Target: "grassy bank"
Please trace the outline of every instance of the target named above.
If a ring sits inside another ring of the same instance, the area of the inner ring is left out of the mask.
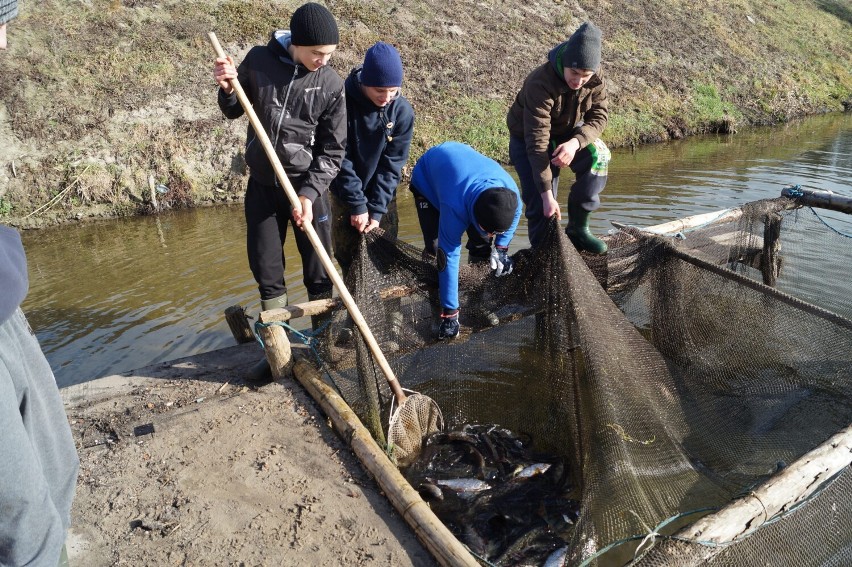
[[[585,19],[592,20],[604,30],[604,64],[610,81],[611,119],[603,138],[613,147],[660,141],[706,132],[734,132],[743,126],[781,122],[803,115],[849,109],[852,101],[852,10],[846,1],[712,0],[696,6],[675,0],[641,0],[629,5],[602,0],[591,5],[554,0],[532,3],[509,0],[406,0],[382,5],[352,0],[328,0],[341,28],[341,44],[332,64],[343,75],[359,61],[367,47],[380,38],[400,47],[406,67],[405,91],[417,113],[412,161],[429,146],[448,139],[464,140],[501,162],[507,162],[506,110],[528,71]],[[175,207],[238,199],[243,191],[245,171],[241,156],[246,120],[226,121],[217,111],[207,31],[215,30],[226,49],[239,59],[251,45],[265,43],[271,28],[286,27],[291,11],[302,2],[129,0],[48,2],[22,4],[20,16],[9,25],[10,50],[0,53],[0,72],[5,86],[0,92],[0,220],[25,227],[88,216],[134,214],[151,210],[151,187],[160,205]]]

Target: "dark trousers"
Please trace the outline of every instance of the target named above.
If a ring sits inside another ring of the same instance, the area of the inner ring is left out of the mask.
[[[414,196],[419,222],[424,240],[425,250],[428,254],[436,255],[439,229],[440,210],[435,205],[431,203],[417,190],[415,186],[411,184],[410,188]],[[469,225],[466,231],[468,241],[466,245],[471,261],[487,260],[490,256],[492,239],[485,239],[474,225]]]
[[[588,211],[593,211],[600,206],[599,194],[603,191],[607,181],[607,170],[610,157],[608,148],[597,139],[594,143],[580,149],[569,166],[575,175],[575,180],[570,189],[568,199],[569,204],[577,205]],[[537,247],[544,236],[549,219],[543,217],[543,206],[531,165],[528,158],[525,141],[521,138],[510,136],[509,155],[520,181],[522,198],[525,204],[525,215],[527,219],[530,242],[533,247]],[[553,177],[552,192],[556,199],[559,182],[560,168],[550,165]]]
[[[250,268],[258,285],[261,299],[273,299],[287,292],[284,279],[285,261],[283,247],[286,237],[288,224],[292,224],[303,267],[303,282],[309,294],[316,295],[332,290],[332,284],[318,256],[306,234],[292,222],[291,205],[283,188],[263,185],[250,178],[245,198],[245,214],[247,226],[247,249]],[[327,253],[331,251],[331,234],[328,198],[327,192],[313,203],[313,226]]]
[[[343,272],[344,276],[348,273],[350,267],[356,256],[361,235],[350,223],[351,214],[347,206],[333,194],[329,193],[329,198],[332,210],[332,239],[335,257]],[[389,239],[397,240],[399,220],[396,199],[395,197],[389,203],[387,213],[382,216],[379,225]]]

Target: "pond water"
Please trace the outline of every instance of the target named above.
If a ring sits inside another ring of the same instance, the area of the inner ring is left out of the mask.
[[[222,312],[231,305],[242,304],[251,314],[259,309],[259,298],[246,260],[244,219],[241,204],[171,212],[157,216],[83,223],[23,233],[29,264],[31,290],[23,306],[62,387],[168,360],[230,346],[234,342]],[[714,136],[613,151],[609,182],[602,198],[603,206],[592,216],[592,229],[605,234],[613,221],[645,227],[690,215],[734,207],[753,200],[779,196],[783,187],[793,184],[852,196],[852,114],[815,117],[778,127],[753,129],[730,136]],[[403,186],[399,192],[400,238],[422,246],[412,195]],[[301,265],[292,236],[285,246],[288,266],[286,276],[292,304],[308,299],[301,282]],[[852,235],[852,220],[849,215],[827,212],[823,216],[838,230]],[[529,246],[523,219],[512,246],[512,251]],[[570,180],[564,176],[560,198],[563,208]]]

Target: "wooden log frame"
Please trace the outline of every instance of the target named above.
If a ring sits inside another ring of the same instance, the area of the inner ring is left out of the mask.
[[[789,466],[773,476],[745,497],[732,502],[720,510],[705,517],[676,533],[674,537],[695,541],[719,544],[731,543],[743,538],[779,514],[786,512],[812,495],[827,481],[852,463],[852,424],[830,438],[824,443],[801,457]],[[714,548],[720,552],[724,547]]]
[[[805,189],[798,186],[783,188],[781,195],[795,200],[798,205],[822,208],[852,214],[852,198],[839,195],[829,191]]]
[[[255,337],[249,324],[245,309],[240,305],[234,305],[227,308],[224,313],[227,322],[234,338],[238,344],[242,344],[255,341]]]
[[[434,514],[429,506],[411,486],[379,446],[345,401],[324,382],[315,366],[299,357],[294,364],[293,374],[331,420],[335,429],[350,446],[363,465],[375,479],[395,508],[403,517],[420,541],[442,566],[472,567],[481,565]]]

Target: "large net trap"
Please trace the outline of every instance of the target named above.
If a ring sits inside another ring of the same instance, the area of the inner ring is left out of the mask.
[[[564,456],[570,480],[563,488],[581,506],[566,538],[569,565],[685,565],[703,563],[726,565],[852,565],[852,475],[849,471],[850,436],[842,434],[852,423],[852,304],[848,289],[852,267],[852,238],[828,225],[820,211],[784,198],[748,204],[713,222],[666,237],[626,226],[608,238],[609,254],[586,258],[577,253],[555,222],[542,248],[516,252],[514,273],[496,279],[485,264],[462,265],[460,284],[462,334],[454,342],[436,343],[437,274],[434,261],[414,246],[369,234],[345,282],[403,387],[436,400],[448,428],[488,422],[524,435],[538,452]],[[345,311],[337,311],[320,350],[334,384],[377,439],[405,468],[417,455],[387,442],[387,426],[393,398],[384,377]]]

